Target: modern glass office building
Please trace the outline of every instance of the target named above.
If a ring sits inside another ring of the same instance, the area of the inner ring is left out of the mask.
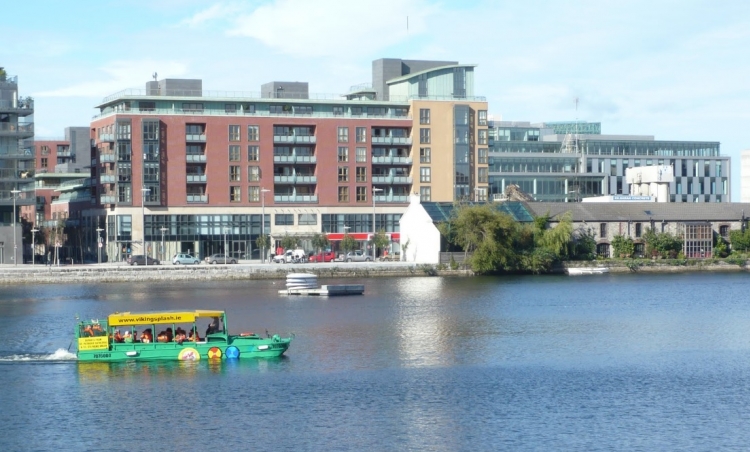
[[[674,169],[675,181],[670,184],[670,202],[730,202],[730,157],[720,155],[720,142],[670,141],[655,140],[653,136],[615,135],[602,135],[600,123],[553,123],[533,124],[526,122],[497,121],[490,124],[489,177],[491,195],[501,195],[509,184],[515,184],[538,201],[573,202],[588,197],[631,193],[624,179],[626,167],[669,165]]]

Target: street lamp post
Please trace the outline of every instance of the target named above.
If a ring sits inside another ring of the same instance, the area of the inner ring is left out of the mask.
[[[165,232],[169,229],[163,226],[160,229],[162,237],[161,250],[161,259],[164,260],[165,258],[165,245],[164,238]]]
[[[144,258],[144,263],[147,267],[148,263],[148,255],[146,245],[146,236],[145,213],[145,200],[146,196],[150,193],[151,189],[143,187],[141,191],[142,191],[142,229],[143,241],[142,239]]]
[[[31,247],[32,251],[32,266],[36,265],[35,264],[35,233],[40,231],[38,229],[34,228],[33,227],[31,231],[32,235],[32,243]]]
[[[101,264],[101,251],[103,244],[101,233],[105,230],[101,227],[97,227],[96,232],[97,230],[97,238],[98,258],[98,264]]]
[[[16,211],[16,197],[21,191],[17,189],[11,190],[13,201],[13,225],[12,232],[13,230],[14,250],[14,254],[13,258],[14,262],[14,265],[17,265],[17,247],[16,220],[17,216]]]
[[[264,205],[265,193],[271,191],[268,189],[261,189],[262,207],[261,233],[262,238],[263,236],[264,243],[263,241],[262,254],[262,263],[265,263],[265,235],[264,231],[265,221]]]
[[[384,190],[379,188],[373,187],[372,190],[373,212],[373,223],[372,221],[373,229],[373,238],[372,243],[373,253],[373,262],[375,262],[376,258],[375,234],[376,232],[376,216],[375,212],[376,194],[377,192],[381,192]]]
[[[224,226],[226,227],[223,228],[224,238],[224,257],[225,265],[227,262],[227,257],[228,253],[227,248],[227,232],[229,231],[229,227]]]

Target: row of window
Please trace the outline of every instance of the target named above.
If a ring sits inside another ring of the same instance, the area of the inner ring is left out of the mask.
[[[430,109],[425,108],[420,110],[419,115],[419,123],[422,125],[427,125],[431,124],[431,113]],[[488,116],[486,110],[478,110],[478,126],[487,126],[488,122],[487,121]]]

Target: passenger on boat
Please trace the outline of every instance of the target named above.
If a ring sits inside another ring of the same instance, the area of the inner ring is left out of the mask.
[[[168,337],[166,331],[161,331],[157,336],[157,341],[163,343],[169,342],[168,339]]]
[[[216,333],[221,331],[221,322],[219,317],[213,317],[212,321],[209,325],[206,331],[206,335]]]
[[[92,336],[100,336],[103,334],[103,330],[100,324],[96,323],[88,325],[84,326],[83,334],[94,337]]]
[[[124,342],[123,341],[123,337],[120,332],[120,330],[116,330],[113,338],[115,342],[120,343]]]
[[[168,327],[165,333],[167,338],[167,342],[172,342],[174,337],[172,328],[170,327]]]
[[[132,342],[139,342],[139,340],[137,338],[137,330],[133,330],[132,338]]]
[[[150,328],[145,330],[144,331],[141,335],[141,342],[146,343],[153,343],[153,338],[152,331]]]
[[[132,343],[133,341],[133,336],[132,336],[130,331],[129,330],[125,330],[125,331],[123,334],[123,342],[126,343]]]
[[[195,327],[190,333],[189,340],[193,342],[199,342],[200,340],[200,338],[197,332],[197,330]]]

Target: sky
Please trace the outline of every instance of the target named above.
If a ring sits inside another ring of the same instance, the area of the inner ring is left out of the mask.
[[[143,88],[156,72],[159,78],[201,78],[204,90],[258,92],[262,83],[273,81],[308,81],[311,93],[343,94],[350,86],[371,81],[371,61],[380,58],[452,60],[475,65],[475,95],[486,96],[494,119],[535,122],[573,120],[601,122],[603,134],[652,135],[661,140],[720,141],[722,154],[732,156],[732,201],[740,200],[740,150],[750,149],[750,1],[595,0],[563,1],[303,0],[225,1],[195,0],[106,0],[63,2],[56,0],[12,1],[2,5],[0,65],[19,78],[19,94],[35,98],[36,137],[62,137],[66,126],[87,126],[103,97],[128,88]]]

